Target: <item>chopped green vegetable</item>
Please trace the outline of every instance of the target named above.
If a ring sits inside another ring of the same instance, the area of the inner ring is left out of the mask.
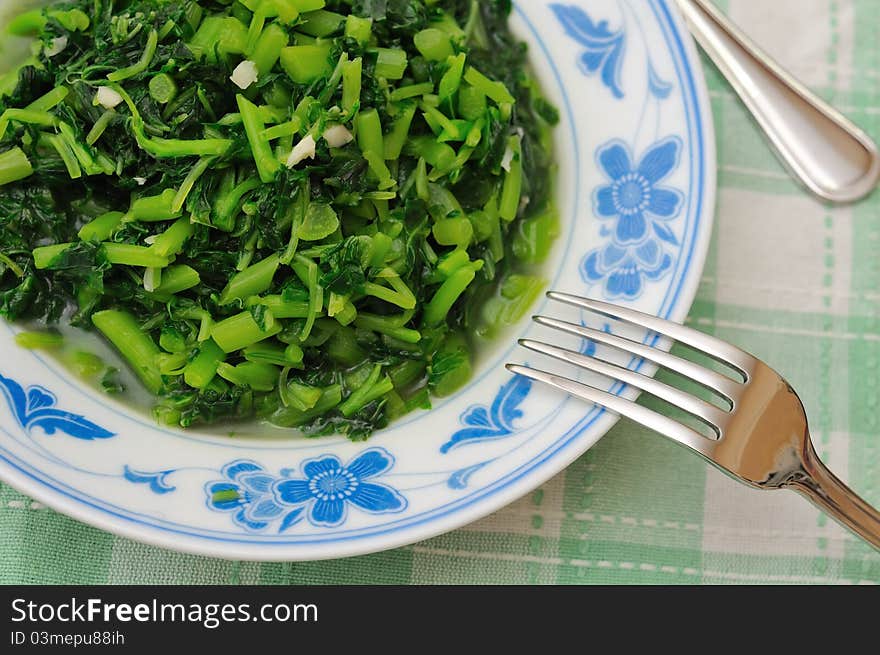
[[[158,254],[147,247],[129,244],[108,242],[101,245],[107,261],[112,264],[116,264],[139,267],[156,268],[164,268],[170,263],[169,259]]]
[[[264,77],[270,74],[280,58],[282,50],[289,44],[289,38],[287,32],[278,23],[271,23],[263,30],[253,50],[249,55],[249,59],[255,63],[260,77]]]
[[[155,417],[164,424],[182,427],[255,417],[314,436],[337,432],[361,440],[407,412],[430,407],[430,397],[453,394],[471,379],[476,351],[525,315],[545,286],[536,270],[548,257],[559,229],[554,197],[550,131],[559,118],[527,71],[526,50],[507,29],[511,2],[491,0],[115,0],[66,0],[18,16],[8,28],[43,44],[19,70],[0,79],[0,316],[49,329],[18,334],[22,347],[49,349],[75,371],[112,393],[122,389],[110,366],[91,354],[74,352],[52,327],[60,321],[102,334],[156,398]]]
[[[258,172],[263,183],[271,183],[281,166],[279,162],[272,152],[269,140],[264,134],[265,126],[257,106],[239,93],[236,98],[239,110]]]
[[[360,104],[363,69],[363,60],[359,57],[352,61],[348,61],[343,64],[342,77],[343,90],[342,93],[342,109],[347,114],[351,114]]]
[[[200,285],[201,279],[199,273],[194,269],[187,265],[179,265],[177,266],[170,266],[162,271],[161,282],[155,289],[153,293],[158,298],[166,298],[170,300],[174,295]]]
[[[215,377],[219,365],[224,361],[226,354],[213,340],[210,339],[201,344],[198,353],[186,367],[184,371],[184,379],[187,385],[197,389],[205,389]]]
[[[257,296],[270,288],[280,263],[278,255],[271,256],[259,262],[236,274],[229,282],[220,295],[219,301],[220,305],[226,305],[236,300],[243,300],[252,296]]]
[[[276,387],[278,380],[278,368],[268,363],[247,361],[234,366],[224,362],[218,365],[217,373],[223,378],[237,386],[250,388],[256,391],[273,391]]]
[[[281,65],[284,70],[295,83],[302,84],[309,84],[333,72],[329,59],[330,51],[330,45],[301,45],[285,47],[281,52],[280,57]]]
[[[167,104],[174,100],[178,92],[178,88],[176,83],[170,75],[163,73],[152,78],[149,83],[149,93],[151,98],[159,104]]]
[[[32,331],[30,332],[23,332],[16,334],[15,339],[17,345],[24,348],[34,350],[54,349],[59,348],[63,345],[64,341],[62,336],[54,332],[42,331],[36,332]]]
[[[429,385],[434,394],[440,397],[448,397],[467,383],[471,377],[472,371],[467,342],[461,334],[450,333],[435,353],[428,368],[428,375]]]
[[[333,12],[322,10],[315,10],[304,14],[301,18],[301,22],[298,26],[298,31],[316,37],[327,37],[337,32],[341,31],[346,20],[346,16]]]
[[[93,314],[92,320],[96,328],[117,348],[120,353],[129,363],[145,385],[153,394],[158,394],[163,384],[161,376],[156,363],[156,359],[160,352],[157,346],[150,336],[139,326],[134,316],[124,311],[112,310],[106,310]]]
[[[211,332],[212,339],[227,353],[238,351],[278,334],[282,328],[277,322],[269,311],[265,311],[262,326],[256,321],[252,312],[246,311],[216,324]]]
[[[370,40],[372,33],[372,20],[369,18],[362,18],[352,14],[346,17],[345,36],[352,38],[361,45],[367,44]]]
[[[323,203],[311,203],[299,228],[298,233],[299,238],[304,241],[319,241],[324,239],[336,232],[339,227],[339,220],[337,214],[333,209],[331,205]]]
[[[417,33],[414,37],[414,45],[426,59],[434,61],[444,61],[454,54],[451,40],[448,34],[436,28],[428,28]]]
[[[33,172],[32,166],[27,156],[21,148],[14,147],[0,155],[0,186],[21,180],[30,176]]]
[[[132,203],[128,213],[132,220],[139,221],[166,221],[176,217],[181,213],[174,211],[171,207],[177,194],[173,189],[167,189],[156,196],[146,196],[142,198],[138,198]]]
[[[377,49],[377,56],[375,70],[376,76],[380,78],[385,78],[389,80],[398,80],[403,78],[408,65],[407,55],[405,51],[397,49],[383,48]]]
[[[138,61],[122,69],[109,73],[106,77],[112,82],[119,82],[134,77],[143,73],[147,70],[155,54],[159,38],[156,30],[150,30],[144,52]]]

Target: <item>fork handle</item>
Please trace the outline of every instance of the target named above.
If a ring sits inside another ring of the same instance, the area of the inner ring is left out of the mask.
[[[833,518],[863,538],[876,548],[880,550],[880,513],[854,492],[830,471],[819,458],[809,440],[806,450],[803,454],[803,475],[797,477],[789,483],[791,487]]]

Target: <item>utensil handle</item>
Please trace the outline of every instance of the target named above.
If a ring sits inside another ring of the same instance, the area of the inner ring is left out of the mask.
[[[823,199],[834,202],[854,202],[869,194],[880,180],[880,157],[877,146],[870,137],[836,110],[812,93],[761,50],[707,0],[676,0],[695,38],[732,85],[767,136],[771,144],[791,171],[811,191]]]
[[[814,504],[833,518],[860,536],[876,548],[880,550],[880,513],[854,492],[830,471],[819,459],[812,445],[808,440],[802,463],[805,475],[795,479],[790,483],[791,487],[806,497]]]

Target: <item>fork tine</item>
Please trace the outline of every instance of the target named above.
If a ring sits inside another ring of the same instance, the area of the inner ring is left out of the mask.
[[[733,404],[741,392],[743,385],[727,377],[672,354],[628,339],[584,326],[537,315],[534,319],[539,324],[571,334],[578,337],[611,346],[656,364],[691,379],[709,389],[724,396]]]
[[[758,362],[752,355],[726,342],[693,329],[637,311],[606,303],[559,292],[549,292],[547,297],[560,302],[627,321],[665,336],[703,352],[732,366],[748,377]]]
[[[716,442],[704,437],[694,430],[676,421],[626,399],[569,379],[543,371],[519,365],[508,364],[507,369],[514,373],[551,386],[562,391],[597,405],[636,422],[682,445],[686,446],[711,459]]]
[[[714,429],[719,436],[728,419],[728,413],[694,396],[652,378],[594,357],[587,356],[580,353],[527,339],[519,340],[521,346],[582,368],[625,383],[648,393],[692,414]]]

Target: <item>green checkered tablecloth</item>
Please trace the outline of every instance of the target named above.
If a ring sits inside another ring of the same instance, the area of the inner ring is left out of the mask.
[[[142,545],[93,529],[49,510],[6,487],[0,487],[0,583],[663,583],[880,583],[880,556],[793,494],[758,492],[742,487],[670,443],[624,421],[564,473],[503,511],[461,530],[410,547],[371,556],[321,563],[254,564],[187,556]],[[831,467],[876,505],[880,498],[880,193],[854,207],[828,208],[807,197],[786,177],[729,87],[708,63],[706,67],[718,135],[720,186],[714,241],[689,324],[742,345],[778,367],[800,392],[807,407],[818,448]],[[760,43],[804,81],[880,140],[880,0],[729,0],[720,4]]]

